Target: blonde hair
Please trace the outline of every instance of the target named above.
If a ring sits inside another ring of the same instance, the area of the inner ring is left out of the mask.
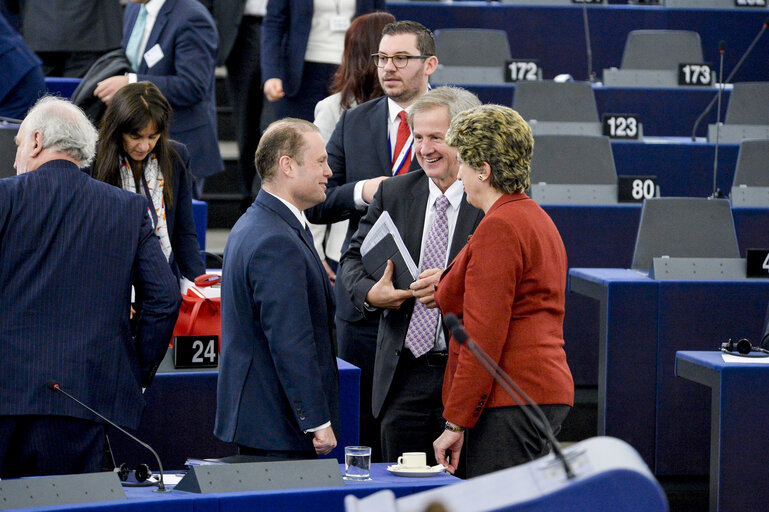
[[[452,121],[446,136],[447,144],[457,148],[459,159],[474,169],[481,169],[485,161],[491,168],[491,187],[504,193],[522,192],[530,187],[530,165],[534,142],[531,129],[524,119],[513,109],[499,105],[483,105],[460,113]]]

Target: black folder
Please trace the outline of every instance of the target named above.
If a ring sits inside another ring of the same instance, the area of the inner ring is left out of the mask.
[[[362,263],[366,272],[377,280],[380,280],[386,268],[387,260],[392,260],[394,265],[393,282],[396,289],[409,289],[410,285],[414,280],[402,255],[399,250],[392,234],[388,234],[373,247],[366,254],[362,256]]]

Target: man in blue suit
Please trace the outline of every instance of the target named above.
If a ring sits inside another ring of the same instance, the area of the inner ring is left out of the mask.
[[[409,112],[412,104],[427,92],[429,77],[438,66],[433,35],[427,28],[413,21],[399,21],[388,25],[384,28],[377,59],[378,75],[385,96],[362,104],[343,113],[327,145],[330,166],[333,170],[326,201],[306,213],[310,221],[319,224],[327,224],[350,218],[349,228],[341,251],[345,252],[381,181],[389,176],[420,168],[409,149],[414,137],[409,138],[401,151],[396,151],[397,134],[402,125],[407,130],[407,123],[399,117],[401,111]],[[378,318],[367,318],[354,304],[344,287],[337,285],[335,291],[338,309],[336,318],[337,342],[341,358],[361,368],[361,422],[360,437],[362,444],[372,447],[372,460],[379,460],[379,427],[372,415],[371,400]]]
[[[116,423],[137,429],[144,404],[142,388],[149,385],[166,351],[180,305],[178,286],[152,229],[145,198],[92,179],[79,169],[93,159],[97,133],[81,110],[67,101],[47,96],[34,106],[18,130],[15,166],[19,175],[0,180],[0,278],[4,286],[0,295],[0,418],[0,478],[100,471],[106,425],[78,404],[46,388],[50,379]],[[132,284],[140,305],[134,336],[129,327]]]
[[[185,144],[191,153],[190,170],[196,180],[195,195],[200,196],[204,178],[222,171],[223,167],[217,139],[214,76],[218,47],[218,36],[213,19],[205,7],[196,0],[134,0],[125,9],[122,46],[137,73],[111,77],[98,84],[94,94],[108,104],[117,90],[128,83],[147,80],[158,86],[173,108],[174,114],[170,130],[171,137]]]
[[[254,202],[233,228],[225,248],[222,293],[222,338],[215,435],[224,441],[237,443],[240,454],[283,459],[302,459],[327,454],[335,447],[339,424],[338,375],[332,338],[334,307],[330,284],[314,246],[303,211],[324,200],[327,181],[331,175],[323,140],[315,126],[307,121],[287,118],[270,125],[263,135],[256,153],[256,167],[262,181],[262,188]]]
[[[40,59],[30,50],[21,37],[12,27],[2,14],[0,14],[0,67],[3,71],[3,78],[0,82],[0,116],[19,119],[23,117],[36,100],[45,93],[46,89]]]

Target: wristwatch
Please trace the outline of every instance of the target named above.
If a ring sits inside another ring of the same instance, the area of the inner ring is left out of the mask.
[[[445,430],[447,430],[453,432],[464,432],[465,428],[457,425],[447,420],[445,426]]]

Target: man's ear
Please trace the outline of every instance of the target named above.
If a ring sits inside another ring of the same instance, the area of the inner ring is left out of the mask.
[[[294,159],[287,155],[284,155],[280,157],[278,164],[278,170],[286,176],[289,177],[293,177],[294,171]]]
[[[424,71],[425,75],[429,76],[433,74],[436,70],[438,65],[438,58],[435,56],[429,56],[425,61]]]
[[[30,153],[30,157],[33,158],[37,157],[43,150],[43,134],[39,131],[35,131],[33,135],[34,143],[33,147]]]

